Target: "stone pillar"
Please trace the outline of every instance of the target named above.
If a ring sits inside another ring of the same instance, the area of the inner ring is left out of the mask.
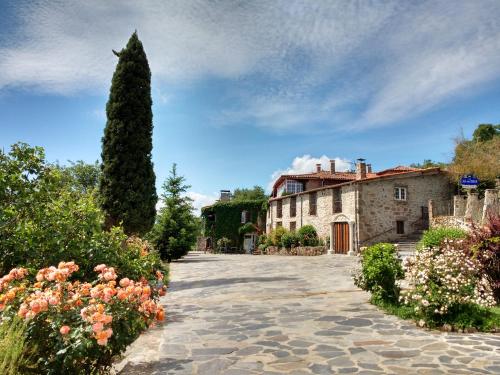
[[[493,214],[500,214],[499,195],[499,191],[496,189],[485,189],[485,194],[481,221],[484,225],[488,219],[488,215]]]
[[[330,245],[328,250],[328,254],[330,255],[334,253],[334,227],[333,223],[330,223]]]
[[[347,255],[352,256],[353,256],[356,254],[354,246],[354,222],[351,221],[347,224],[349,224],[349,250],[347,254]]]
[[[433,211],[434,207],[434,203],[432,199],[431,199],[429,200],[428,201],[428,208],[429,222],[430,226],[432,224],[432,220],[434,216],[434,212]]]
[[[478,217],[478,214],[481,209],[478,197],[478,194],[476,193],[469,192],[467,198],[466,208],[465,213],[465,217],[467,220],[474,221],[474,219]]]
[[[461,217],[465,216],[465,215],[467,196],[461,195],[455,195],[453,199],[453,216],[457,217]]]

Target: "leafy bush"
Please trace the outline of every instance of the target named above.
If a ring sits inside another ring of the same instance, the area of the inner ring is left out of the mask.
[[[421,325],[437,326],[450,322],[456,325],[469,325],[480,324],[473,313],[485,308],[494,306],[495,302],[489,280],[483,275],[481,264],[478,260],[468,257],[466,251],[461,249],[455,242],[446,240],[440,248],[426,248],[417,253],[413,257],[407,258],[406,269],[412,288],[401,296],[403,303],[414,307],[416,317],[421,319]]]
[[[396,281],[404,278],[404,272],[395,247],[393,244],[384,243],[380,243],[369,247],[361,254],[361,270],[354,278],[355,284],[362,289],[371,292],[373,301],[397,301],[400,289]]]
[[[281,237],[281,243],[282,247],[289,249],[293,246],[297,246],[299,243],[299,239],[298,235],[294,232],[285,232]]]
[[[317,233],[315,228],[311,225],[304,225],[298,230],[297,235],[298,233],[299,242],[301,246],[317,246],[319,242]]]
[[[0,152],[0,275],[15,267],[22,266],[32,269],[38,269],[67,260],[75,261],[79,266],[79,270],[74,276],[82,281],[94,278],[94,267],[102,263],[114,266],[119,276],[124,275],[135,278],[154,278],[155,271],[164,269],[157,254],[146,242],[135,239],[128,241],[126,236],[120,228],[114,228],[109,232],[103,230],[104,217],[99,207],[95,190],[82,187],[81,182],[75,183],[73,178],[69,178],[63,167],[54,167],[46,164],[43,148],[33,148],[25,144],[12,145],[9,155]]]
[[[225,237],[223,237],[218,240],[217,241],[217,249],[220,253],[222,250],[226,250],[229,245],[231,244],[231,240]]]
[[[71,373],[78,374],[87,374],[102,373],[110,368],[113,356],[122,352],[136,337],[156,320],[163,321],[164,315],[163,308],[154,302],[157,297],[165,293],[165,288],[161,283],[163,275],[158,271],[157,279],[160,283],[149,283],[144,279],[137,281],[123,278],[117,282],[118,276],[113,268],[102,264],[95,268],[99,278],[91,283],[68,280],[80,268],[73,262],[61,263],[56,267],[45,268],[38,271],[35,283],[28,279],[28,270],[24,268],[15,268],[0,279],[0,309],[2,321],[13,320],[19,317],[25,321],[25,331],[20,331],[13,324],[12,328],[22,333],[18,347],[11,358],[5,358],[15,367],[26,352],[27,346],[21,346],[23,342],[35,343],[28,348],[37,352],[36,373],[53,374]]]
[[[281,246],[282,242],[281,241],[282,236],[286,233],[288,232],[284,227],[280,226],[272,230],[269,236],[270,237],[270,241],[272,246]]]
[[[420,249],[432,247],[439,247],[445,239],[461,239],[465,238],[467,234],[464,230],[456,228],[440,227],[434,228],[425,231],[418,245],[419,250]]]

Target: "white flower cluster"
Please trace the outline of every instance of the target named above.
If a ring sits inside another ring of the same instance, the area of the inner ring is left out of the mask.
[[[415,312],[426,315],[433,314],[446,314],[452,305],[472,303],[485,307],[495,306],[495,301],[490,283],[481,272],[479,261],[471,258],[452,241],[446,241],[440,248],[424,249],[416,253],[414,257],[407,258],[405,264],[406,273],[411,287],[409,291],[403,292],[400,298],[406,305],[414,305]]]

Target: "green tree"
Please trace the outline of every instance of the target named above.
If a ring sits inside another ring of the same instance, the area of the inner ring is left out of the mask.
[[[75,162],[69,161],[70,165],[66,166],[55,165],[61,172],[64,179],[69,188],[84,193],[90,192],[98,189],[101,175],[101,169],[100,164],[97,160],[93,165],[80,160]]]
[[[445,168],[447,167],[447,164],[442,162],[437,162],[433,161],[430,159],[423,159],[425,160],[421,163],[414,163],[410,164],[410,167],[417,168],[424,168],[422,169],[428,168],[432,168],[436,167]]]
[[[193,213],[192,199],[185,195],[190,186],[185,184],[185,177],[177,175],[177,167],[174,163],[169,177],[163,185],[163,189],[162,200],[163,206],[160,210],[157,221],[150,236],[155,247],[163,259],[169,261],[181,258],[195,245],[200,228],[200,223]]]
[[[488,141],[492,139],[497,136],[500,136],[500,125],[484,124],[480,124],[475,130],[473,134],[473,139],[471,140],[478,142],[483,142]]]
[[[155,176],[151,159],[152,147],[152,104],[150,82],[151,75],[146,55],[136,32],[134,31],[125,48],[118,52],[113,51],[119,58],[113,77],[109,98],[106,108],[107,116],[107,122],[102,143],[102,175],[100,183],[100,193],[102,201],[102,206],[106,214],[106,228],[122,223],[126,234],[143,234],[149,231],[154,224],[156,212],[155,207],[157,200],[157,196],[155,188]]]
[[[500,127],[497,125],[480,124],[474,132],[472,140],[464,139],[463,138],[456,141],[455,154],[450,169],[457,179],[462,175],[472,173],[480,178],[486,188],[494,186],[494,181],[500,174],[500,163],[497,161],[500,160]]]
[[[265,192],[263,188],[259,186],[255,186],[252,188],[236,188],[233,194],[233,200],[236,201],[259,200],[266,200],[267,198]]]

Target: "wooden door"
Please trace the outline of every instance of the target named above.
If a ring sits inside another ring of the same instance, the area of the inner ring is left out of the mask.
[[[349,250],[349,224],[345,222],[341,222],[339,223],[334,223],[334,247],[335,253],[343,254],[347,254]]]

